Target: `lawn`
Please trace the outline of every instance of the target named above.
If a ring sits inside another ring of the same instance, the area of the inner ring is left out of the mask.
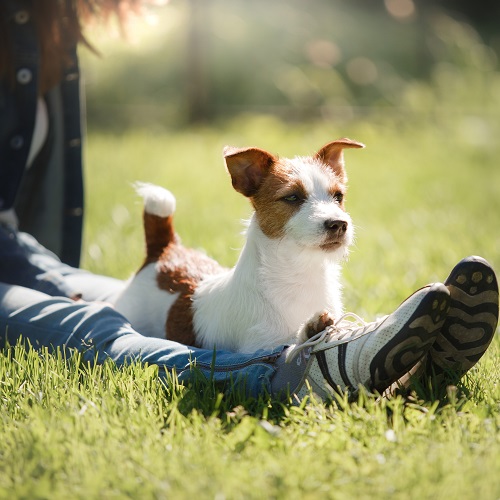
[[[183,388],[173,378],[162,385],[155,368],[137,364],[120,370],[110,364],[86,367],[77,354],[67,361],[61,356],[12,348],[0,355],[0,498],[395,498],[500,498],[500,342],[497,335],[488,353],[457,387],[448,387],[439,400],[424,391],[384,400],[364,393],[350,405],[342,398],[330,405],[314,401],[297,408],[264,398],[257,401],[222,393],[203,380]],[[345,123],[322,122],[291,124],[268,117],[246,116],[221,124],[172,132],[133,130],[120,135],[91,131],[87,143],[87,212],[83,266],[90,270],[125,278],[140,265],[143,253],[141,205],[130,184],[136,180],[158,183],[170,189],[177,197],[176,226],[185,244],[201,248],[227,266],[234,264],[243,241],[241,220],[250,215],[248,201],[233,191],[221,157],[222,145],[254,145],[285,156],[310,154],[332,139],[347,136],[365,143],[368,148],[345,152],[350,188],[346,204],[356,224],[356,243],[343,269],[345,306],[369,320],[394,309],[410,292],[426,283],[445,279],[457,260],[472,254],[482,255],[500,270],[500,145],[491,138],[499,137],[498,123],[489,118],[458,115],[445,118],[438,114],[377,117]]]

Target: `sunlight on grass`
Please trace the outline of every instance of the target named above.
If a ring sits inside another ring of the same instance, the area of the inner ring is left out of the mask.
[[[442,403],[397,397],[386,401],[361,393],[357,402],[349,404],[341,398],[330,406],[312,402],[304,407],[290,407],[269,401],[244,401],[220,394],[208,383],[199,382],[190,389],[177,385],[173,377],[161,382],[156,368],[135,364],[118,369],[111,363],[93,366],[83,363],[79,355],[68,358],[60,354],[26,352],[21,346],[0,353],[0,433],[0,490],[14,497],[89,498],[114,496],[187,498],[193,495],[255,498],[289,496],[293,497],[324,496],[339,498],[398,497],[426,498],[447,496],[469,498],[476,494],[485,499],[495,499],[500,489],[498,466],[499,394],[487,401],[476,392]],[[474,369],[471,376],[485,385],[499,386],[500,374],[486,363],[484,368]],[[497,340],[494,350],[497,357],[500,346]]]
[[[448,387],[448,397],[440,401],[425,400],[415,393],[408,398],[379,399],[363,392],[354,404],[340,398],[331,405],[313,401],[298,408],[263,398],[258,401],[223,392],[209,382],[198,381],[188,388],[179,385],[174,376],[159,380],[157,368],[136,364],[118,369],[111,363],[93,367],[82,362],[80,355],[40,354],[17,347],[0,352],[0,495],[12,498],[194,498],[466,498],[497,499],[500,493],[499,459],[500,343],[498,335],[488,353],[457,388]],[[433,128],[406,123],[392,124],[385,120],[347,124],[341,130],[329,123],[287,124],[271,118],[246,116],[219,126],[188,129],[169,133],[132,130],[124,134],[89,133],[87,152],[87,214],[85,230],[84,268],[124,278],[139,267],[143,256],[142,207],[130,184],[137,180],[162,184],[177,196],[176,226],[186,245],[202,248],[226,265],[233,265],[243,242],[241,219],[250,216],[249,202],[233,191],[220,154],[224,144],[259,146],[284,156],[311,154],[331,139],[348,136],[366,143],[367,149],[345,153],[350,182],[347,204],[357,227],[356,244],[344,269],[346,307],[368,318],[391,311],[414,289],[430,281],[445,279],[452,266],[463,256],[480,253],[500,269],[500,170],[496,167],[500,151],[497,143],[478,148],[462,140],[460,121]]]

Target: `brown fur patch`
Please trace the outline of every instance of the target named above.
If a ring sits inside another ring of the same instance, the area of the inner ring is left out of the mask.
[[[253,205],[256,211],[256,215],[260,226],[265,235],[271,238],[281,238],[284,234],[284,228],[289,219],[300,209],[301,203],[293,203],[279,202],[280,199],[289,195],[295,194],[305,200],[307,194],[302,182],[290,173],[289,167],[284,163],[278,161],[273,166],[271,170],[262,183],[257,193],[251,199]]]
[[[317,152],[315,157],[331,169],[337,176],[341,182],[345,184],[347,181],[347,177],[344,166],[343,148],[365,148],[364,144],[352,140],[348,138],[343,138],[329,143],[324,146]]]
[[[207,276],[216,274],[224,270],[218,263],[204,254],[195,250],[186,248],[179,244],[170,244],[163,252],[158,262],[158,269],[157,282],[160,289],[173,293],[179,293],[179,296],[169,311],[166,324],[166,338],[186,345],[197,346],[193,323],[192,296],[201,280]]]
[[[163,217],[157,216],[144,211],[143,215],[143,219],[146,247],[146,263],[154,262],[161,256],[164,250],[169,244],[177,242],[178,239],[173,228],[173,216]]]
[[[339,193],[343,194],[342,195],[342,199],[339,205],[344,211],[345,209],[345,196],[347,189],[345,185],[341,182],[333,182],[329,188],[329,193],[332,198],[333,198]]]
[[[308,195],[302,182],[290,169],[285,162],[278,162],[273,165],[271,170],[262,183],[257,193],[251,199],[253,205],[256,211],[256,215],[260,226],[265,235],[271,238],[280,238],[284,236],[284,232],[285,226],[290,218],[300,209],[302,203],[292,203],[280,202],[279,200],[288,195],[295,194],[305,200]],[[323,172],[330,180],[330,186],[328,190],[332,198],[339,192],[343,194],[346,192],[346,186],[342,181],[328,166],[323,165]],[[344,199],[339,204],[342,209],[344,209]]]
[[[234,189],[247,197],[253,196],[258,190],[264,177],[267,176],[272,166],[276,161],[275,157],[267,152],[258,148],[241,148],[224,147],[224,156],[227,169],[231,177]]]

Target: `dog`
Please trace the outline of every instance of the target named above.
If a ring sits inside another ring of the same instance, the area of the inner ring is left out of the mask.
[[[142,266],[115,301],[114,307],[127,318],[135,329],[145,335],[168,339],[192,346],[241,352],[253,352],[301,342],[331,325],[342,313],[341,287],[339,281],[340,263],[346,257],[354,235],[353,223],[345,208],[347,177],[344,165],[343,150],[347,148],[364,148],[362,143],[344,138],[326,144],[313,156],[282,159],[258,148],[224,148],[224,160],[235,190],[249,199],[254,209],[246,233],[246,241],[235,267],[227,270],[201,252],[182,246],[173,226],[176,199],[168,190],[149,184],[137,184],[137,190],[144,200],[144,226],[146,245],[146,257]]]

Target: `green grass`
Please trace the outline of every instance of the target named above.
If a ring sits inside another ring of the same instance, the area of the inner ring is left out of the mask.
[[[438,401],[420,393],[386,400],[363,394],[351,405],[340,399],[329,407],[317,401],[297,408],[266,399],[253,401],[221,392],[209,383],[198,382],[189,387],[178,386],[173,378],[164,384],[158,380],[156,368],[135,365],[119,370],[111,364],[87,367],[77,354],[71,358],[13,348],[0,355],[0,498],[370,498],[500,498],[500,343],[498,335],[487,354],[459,385]],[[173,132],[132,131],[121,136],[90,133],[87,155],[87,211],[84,266],[94,271],[125,278],[140,265],[143,251],[141,205],[129,184],[136,180],[158,183],[172,190],[177,198],[176,226],[185,244],[202,248],[226,265],[234,264],[242,244],[240,220],[251,214],[247,201],[232,191],[220,153],[224,144],[259,146],[285,156],[311,153],[333,138],[348,136],[367,143],[367,150],[346,152],[350,186],[347,204],[357,226],[357,242],[344,269],[345,307],[369,319],[394,309],[410,292],[429,281],[444,280],[452,266],[465,255],[481,254],[500,270],[500,192],[499,145],[493,141],[480,145],[466,133],[467,119],[440,120],[438,114],[432,118],[410,117],[397,123],[382,119],[346,124],[342,128],[326,123],[292,125],[261,117],[240,118],[224,125]],[[485,122],[493,137],[499,134],[497,123]]]

